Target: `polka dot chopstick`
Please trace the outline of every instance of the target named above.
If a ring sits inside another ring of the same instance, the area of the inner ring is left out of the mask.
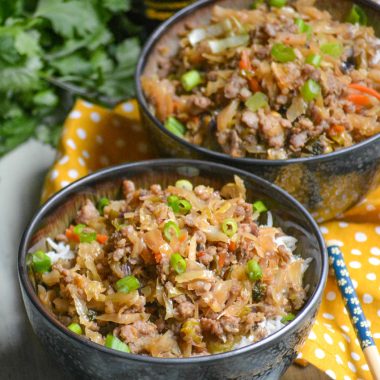
[[[352,324],[359,340],[362,349],[373,377],[376,380],[380,380],[380,356],[378,350],[372,337],[369,324],[365,316],[351,279],[342,254],[339,247],[332,241],[327,241],[329,261],[330,266],[333,270],[342,296]]]

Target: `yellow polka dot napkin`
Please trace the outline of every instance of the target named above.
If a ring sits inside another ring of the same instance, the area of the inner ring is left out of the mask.
[[[113,111],[81,100],[78,100],[65,123],[56,161],[47,175],[42,196],[42,201],[71,182],[89,173],[108,166],[125,162],[154,158],[146,133],[141,126],[136,102],[132,101],[119,105]],[[334,239],[341,248],[365,313],[370,323],[376,344],[380,346],[380,188],[357,206],[350,210],[338,220],[328,222],[321,225],[321,231],[328,240]],[[332,378],[347,380],[372,379],[354,331],[352,327],[334,278],[329,276],[326,288],[317,320],[299,356],[319,368]]]

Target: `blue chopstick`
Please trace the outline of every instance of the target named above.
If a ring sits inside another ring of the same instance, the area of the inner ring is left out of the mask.
[[[348,312],[350,319],[360,343],[362,349],[374,379],[379,380],[380,378],[380,356],[372,336],[369,325],[364,313],[360,302],[351,279],[340,248],[332,242],[331,246],[327,241],[328,247],[327,249],[328,253],[330,266],[333,268],[339,289],[343,298],[345,306]]]

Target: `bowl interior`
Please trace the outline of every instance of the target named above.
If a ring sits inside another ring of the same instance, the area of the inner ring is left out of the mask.
[[[173,57],[177,54],[180,44],[180,37],[178,37],[188,30],[187,25],[194,27],[198,27],[206,25],[211,20],[212,10],[215,5],[238,9],[248,9],[252,3],[252,0],[200,0],[177,14],[161,26],[151,37],[147,43],[142,53],[137,67],[136,78],[137,95],[140,105],[148,114],[154,125],[160,129],[167,135],[174,139],[178,143],[193,151],[200,153],[204,153],[215,159],[221,159],[225,162],[232,160],[237,164],[251,163],[255,165],[261,165],[269,163],[272,165],[283,165],[285,160],[273,160],[257,159],[249,157],[239,158],[233,158],[223,152],[221,148],[216,144],[210,149],[203,146],[190,143],[183,139],[176,136],[169,132],[155,116],[153,108],[149,104],[142,90],[140,80],[141,76],[153,76],[158,73],[160,64],[164,55],[168,57]],[[335,2],[328,0],[316,0],[315,5],[320,9],[330,12],[334,20],[344,21],[349,11],[354,3],[358,3],[364,10],[368,17],[368,25],[373,27],[377,36],[380,36],[380,5],[370,0],[342,0]],[[286,160],[286,163],[297,162],[301,162],[334,155],[336,152],[320,156],[290,159]],[[360,143],[355,144],[356,148],[379,137],[375,135]],[[349,150],[351,147],[340,150],[342,152]]]
[[[221,165],[198,161],[180,160],[158,160],[149,162],[124,165],[99,172],[80,180],[62,191],[48,201],[40,210],[29,226],[21,245],[19,264],[21,279],[30,297],[37,299],[34,290],[34,278],[26,263],[27,253],[35,251],[39,246],[44,245],[46,238],[61,232],[67,227],[86,198],[96,200],[103,196],[116,197],[120,191],[120,186],[123,179],[129,179],[134,181],[137,187],[148,187],[153,184],[158,183],[164,187],[174,183],[177,179],[188,178],[194,185],[203,184],[212,186],[216,189],[220,189],[224,184],[234,181],[234,175],[238,175],[244,181],[247,191],[247,200],[252,202],[259,199],[264,201],[272,212],[274,225],[281,227],[284,232],[299,239],[296,253],[304,258],[312,258],[304,279],[305,285],[309,286],[308,296],[309,300],[304,307],[313,301],[313,295],[321,290],[324,285],[326,266],[326,259],[323,241],[317,226],[311,217],[303,207],[286,193],[268,182],[248,173]],[[266,216],[263,216],[262,223],[266,223]]]

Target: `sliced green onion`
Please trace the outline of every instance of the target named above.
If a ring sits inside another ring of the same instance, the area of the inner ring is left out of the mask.
[[[288,0],[269,0],[269,4],[270,6],[280,8],[286,5],[287,1]]]
[[[274,60],[283,63],[294,61],[296,59],[296,55],[293,48],[281,43],[277,43],[275,44],[274,44],[271,50],[271,54]]]
[[[187,180],[184,179],[176,181],[175,185],[178,189],[179,188],[191,191],[193,190],[193,186],[191,182]]]
[[[252,9],[256,9],[263,4],[265,0],[254,0],[253,3],[252,3],[250,8]]]
[[[256,281],[261,279],[263,274],[260,266],[256,260],[252,259],[248,261],[246,267],[246,272],[248,276],[248,278],[252,281]]]
[[[140,285],[139,281],[136,277],[132,275],[129,275],[121,279],[116,282],[116,288],[118,292],[125,293],[130,293],[131,291],[139,289]]]
[[[164,228],[164,235],[166,239],[170,242],[173,238],[173,236],[176,236],[178,238],[180,235],[180,229],[178,225],[173,221],[169,221],[165,223]]]
[[[246,102],[245,101],[245,105],[250,111],[255,112],[257,111],[261,108],[267,107],[268,105],[268,98],[264,93],[260,92],[256,92],[255,94],[248,98]]]
[[[343,48],[342,44],[338,43],[330,42],[332,43],[326,43],[320,46],[320,49],[324,54],[329,55],[335,58],[339,58],[342,54],[343,52]]]
[[[178,274],[184,273],[186,270],[186,262],[183,258],[179,253],[175,253],[171,255],[170,260],[170,265],[173,270]]]
[[[237,222],[233,219],[231,218],[227,218],[229,219],[225,219],[222,224],[222,229],[223,233],[227,235],[228,237],[232,237],[237,231],[238,230],[238,226]]]
[[[184,136],[186,131],[186,127],[179,121],[174,117],[171,116],[170,118],[169,116],[165,122],[164,127],[169,131],[175,135],[179,137],[183,137]]]
[[[197,70],[192,70],[187,72],[181,76],[181,82],[183,87],[186,91],[190,91],[201,83],[202,83],[202,78],[200,74]]]
[[[124,352],[129,353],[131,352],[129,346],[120,340],[116,337],[111,334],[108,334],[105,341],[105,346],[112,349]]]
[[[209,42],[209,46],[212,52],[212,53],[217,54],[222,52],[230,48],[234,48],[240,46],[245,46],[249,43],[249,39],[250,39],[248,34],[243,34],[241,35],[236,35],[222,39],[216,40],[210,40]]]
[[[75,333],[79,335],[82,335],[83,333],[81,326],[77,323],[70,323],[72,324],[68,325],[68,329]]]
[[[359,6],[355,4],[351,8],[350,12],[347,17],[346,21],[353,24],[367,25],[368,21],[367,15],[366,14],[364,10]]]
[[[110,204],[110,200],[106,197],[102,197],[98,202],[97,204],[97,208],[101,215],[103,215],[105,207]]]
[[[306,58],[305,62],[317,68],[320,66],[322,59],[322,57],[320,55],[316,54],[309,54]]]
[[[32,263],[34,272],[38,273],[42,273],[49,272],[51,269],[51,260],[49,256],[44,252],[41,250],[39,250],[32,255]]]
[[[263,201],[260,200],[253,203],[253,210],[260,213],[268,211],[268,210],[266,206]]]
[[[301,89],[301,94],[303,98],[306,102],[309,102],[315,99],[320,93],[321,89],[318,83],[311,79],[310,79],[305,82]]]
[[[85,232],[83,231],[86,226],[83,224],[79,224],[75,226],[73,230],[74,233],[79,236],[80,242],[89,243],[96,240],[97,235],[96,232]]]
[[[179,199],[178,197],[174,195],[170,195],[167,199],[167,202],[168,206],[172,208],[175,213],[178,213],[179,211],[178,203]]]
[[[190,203],[187,200],[183,199],[182,199],[177,202],[177,206],[179,211],[178,212],[185,215],[186,214],[190,211],[192,207]]]
[[[291,321],[295,319],[295,315],[291,313],[288,314],[283,317],[282,316],[281,323],[286,324]]]
[[[300,33],[306,33],[309,39],[311,37],[312,29],[311,25],[307,24],[303,19],[299,18],[298,17],[295,21],[296,26],[297,26]]]

